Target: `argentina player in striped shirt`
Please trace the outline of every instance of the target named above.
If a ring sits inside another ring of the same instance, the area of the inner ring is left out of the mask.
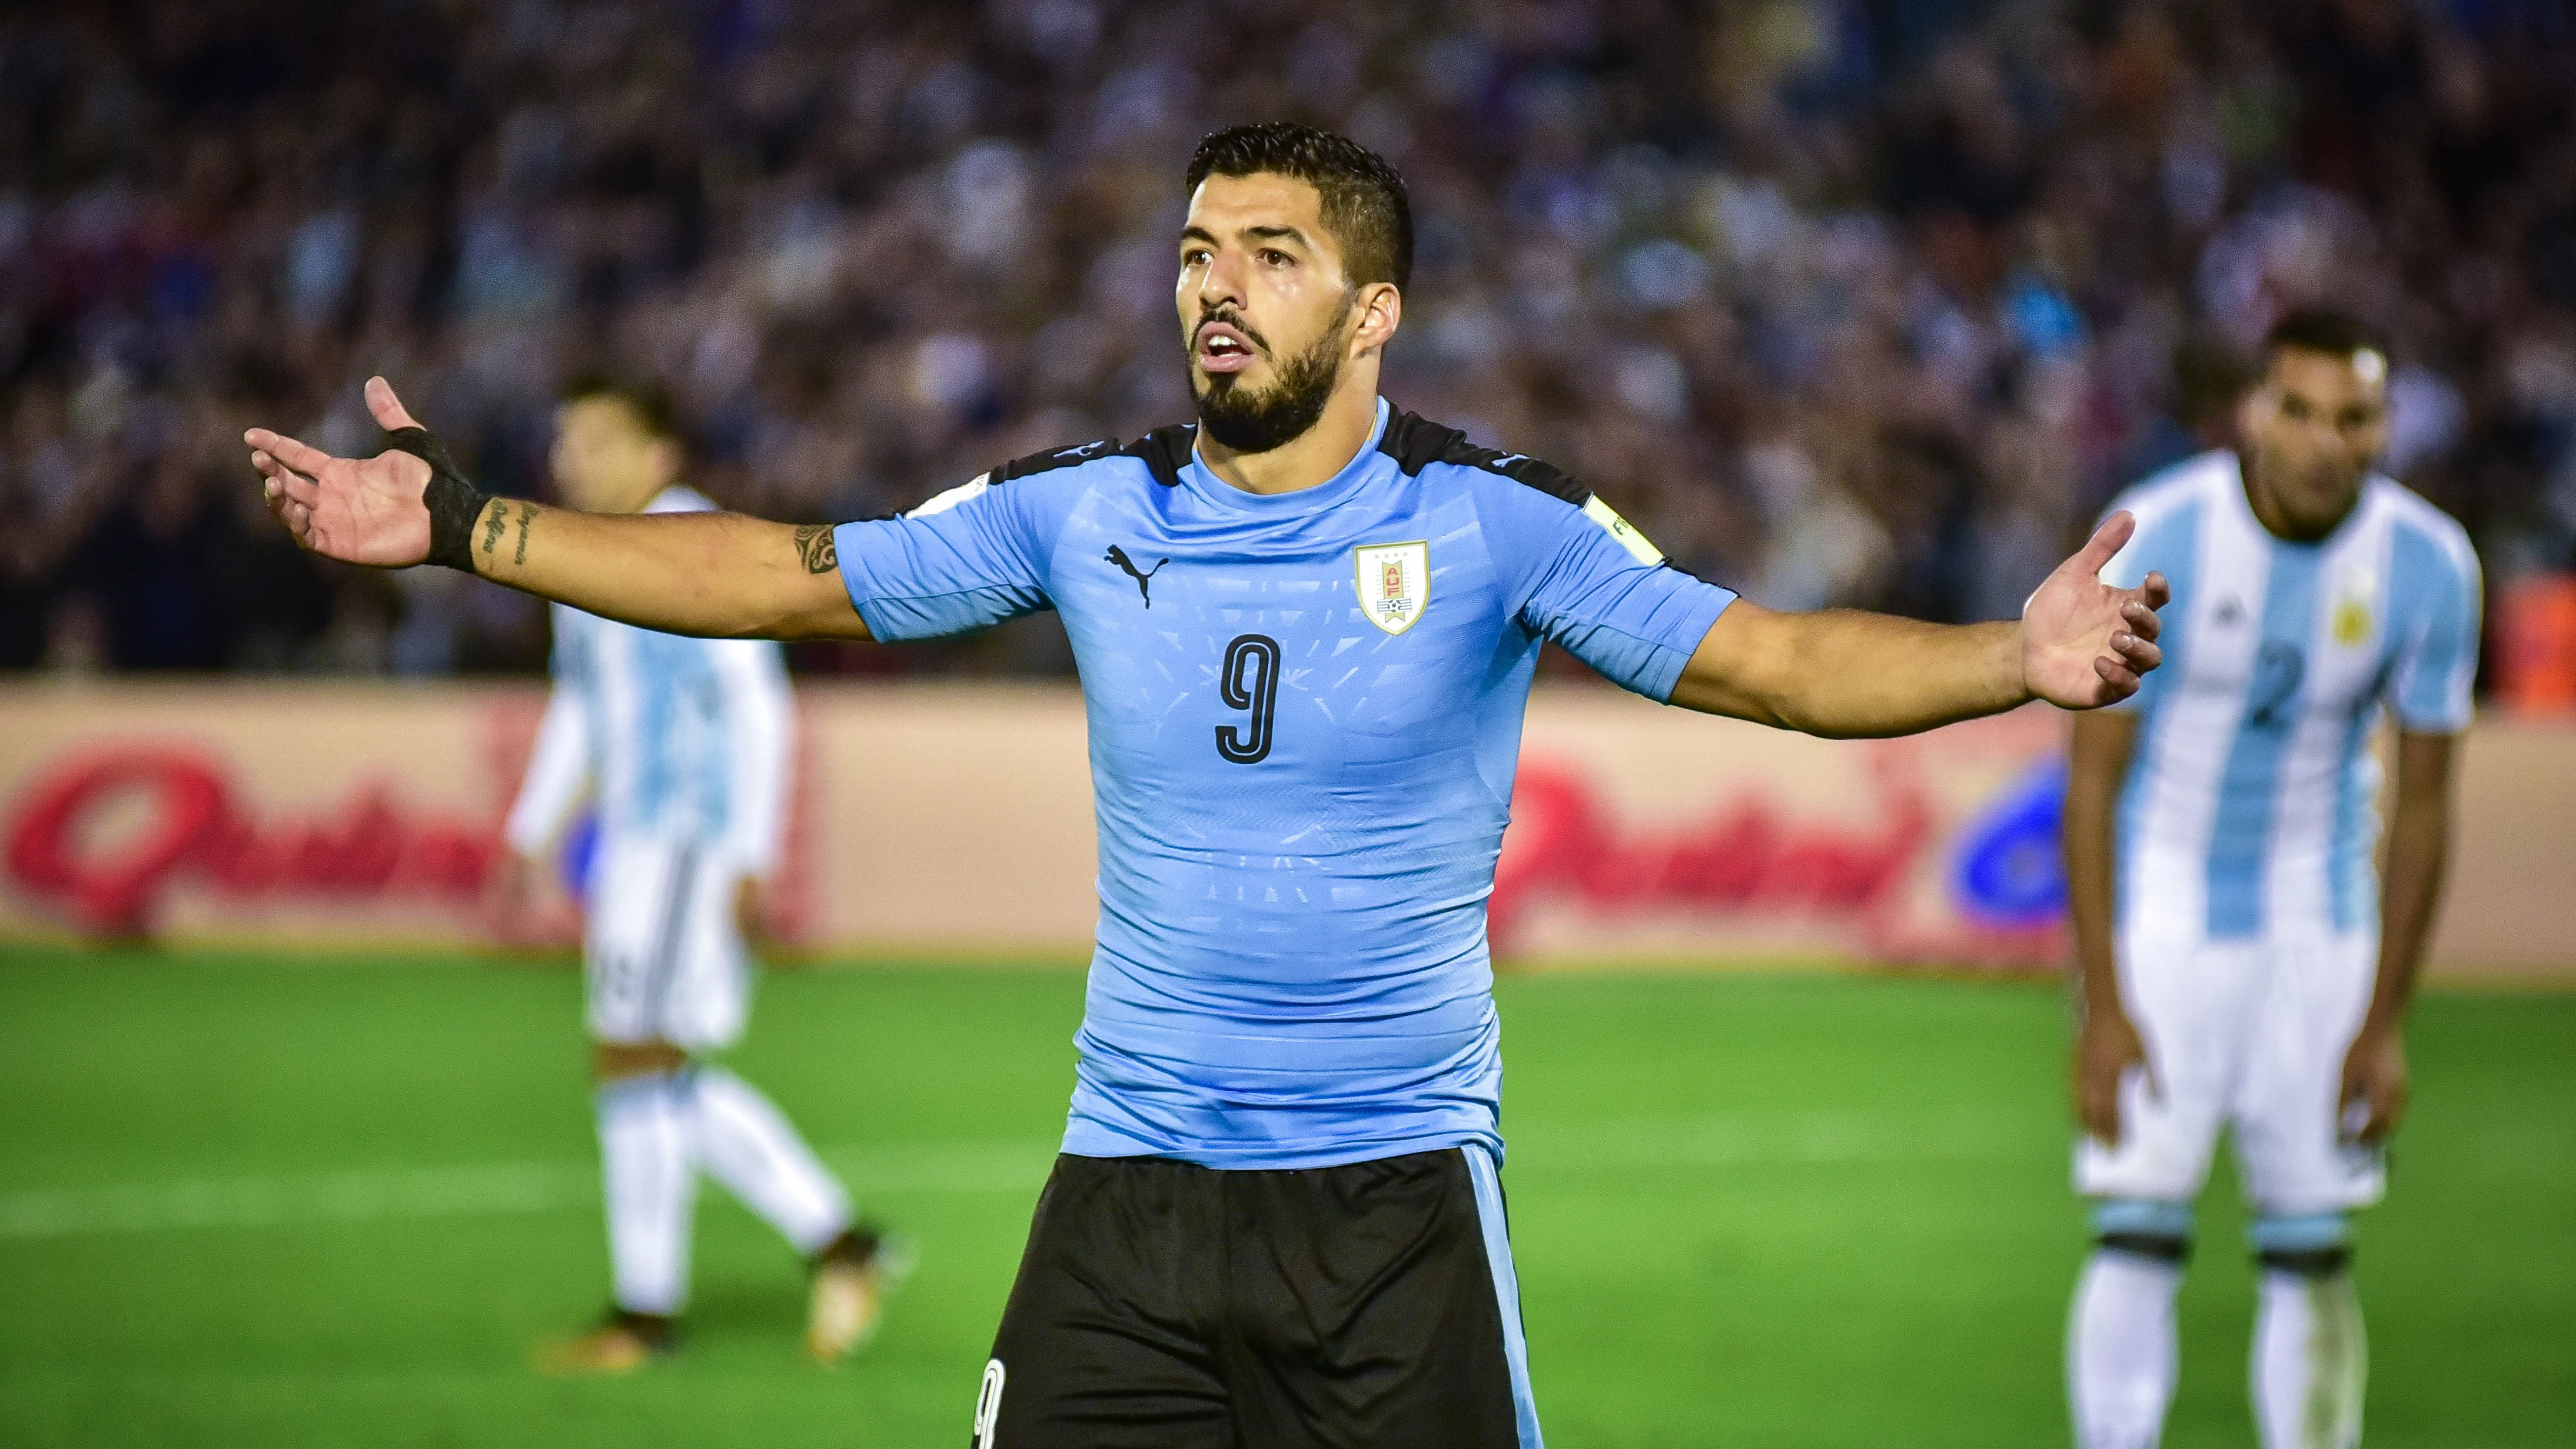
[[[869,1333],[900,1252],[854,1219],[845,1190],[762,1092],[704,1057],[734,1044],[747,1023],[764,894],[784,833],[793,704],[778,646],[760,641],[687,638],[635,627],[554,604],[553,692],[505,835],[514,855],[504,890],[523,901],[539,864],[586,799],[597,827],[583,876],[585,988],[612,1273],[610,1310],[596,1328],[542,1348],[539,1366],[560,1373],[626,1373],[671,1347],[688,1291],[693,1206],[700,1173],[724,1185],[806,1257],[811,1275],[807,1346],[819,1360],[838,1361]],[[658,391],[600,374],[576,378],[564,391],[551,458],[556,486],[571,503],[603,513],[660,516],[709,512],[714,505],[681,481],[682,445],[670,406]],[[511,529],[529,519],[524,504],[493,541],[516,552]]]
[[[2078,1188],[2092,1199],[2099,1246],[2080,1282],[2070,1333],[2069,1383],[2081,1449],[2151,1449],[2176,1382],[2174,1299],[2192,1237],[2192,1213],[2220,1127],[2231,1130],[2255,1217],[2250,1233],[2262,1280],[2250,1379],[2261,1442],[2269,1449],[2348,1449],[2359,1440],[2365,1354],[2350,1270],[2350,1211],[2378,1201],[2385,1183],[2381,1146],[2405,1109],[2407,1078],[2401,1030],[2444,871],[2456,740],[2468,725],[2480,621],[2479,565],[2459,525],[2370,466],[2387,438],[2387,350],[2364,325],[2331,311],[2301,311],[2271,329],[2259,380],[2237,412],[2242,445],[2182,462],[2123,496],[2139,527],[2105,573],[2114,582],[2161,570],[2172,581],[2164,664],[2128,702],[2076,719],[2066,835],[2083,1013],[2075,1060]],[[2372,746],[2385,718],[2395,721],[2397,778],[2384,883],[2377,868],[2379,767]]]
[[[984,1375],[971,1430],[977,1444],[1079,1449],[1337,1445],[1540,1445],[1501,1193],[1500,1056],[1484,922],[1536,656],[1552,640],[1622,687],[1687,708],[1834,736],[1897,735],[2042,699],[2081,710],[2124,699],[2156,664],[2161,578],[2116,590],[2098,577],[2132,526],[2116,517],[2035,592],[2019,621],[1949,628],[1860,613],[1776,614],[1683,572],[1582,483],[1532,458],[1493,452],[1379,397],[1380,364],[1402,318],[1414,233],[1403,181],[1381,157],[1313,127],[1265,123],[1207,137],[1187,169],[1188,216],[1173,246],[1178,337],[1198,416],[1129,442],[1096,439],[1003,464],[896,519],[801,529],[718,515],[613,519],[540,508],[527,550],[485,548],[475,524],[497,506],[441,460],[381,379],[369,391],[391,450],[369,460],[336,459],[264,429],[246,435],[281,520],[307,548],[385,567],[434,561],[649,628],[704,634],[904,640],[954,634],[1037,609],[1061,613],[1086,693],[1100,846],[1100,918],[1067,1131]]]

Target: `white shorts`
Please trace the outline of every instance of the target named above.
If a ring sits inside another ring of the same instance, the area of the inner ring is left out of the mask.
[[[2285,1215],[2340,1211],[2376,1203],[2385,1189],[2383,1154],[2343,1140],[2337,1119],[2342,1064],[2368,1006],[2375,979],[2378,943],[2373,933],[2280,940],[2211,941],[2151,930],[2132,930],[2118,941],[2121,994],[2153,1064],[2162,1095],[2150,1096],[2144,1073],[2133,1070],[2121,1086],[2122,1143],[2114,1150],[2084,1136],[2076,1147],[2077,1189],[2088,1196],[2190,1202],[2204,1186],[2218,1130],[2231,1128],[2245,1194],[2258,1210]]]
[[[750,963],[733,913],[740,872],[713,846],[684,841],[603,838],[591,867],[585,941],[588,1028],[595,1040],[612,1043],[667,1042],[692,1050],[716,1050],[734,1043],[746,1023],[750,991]]]

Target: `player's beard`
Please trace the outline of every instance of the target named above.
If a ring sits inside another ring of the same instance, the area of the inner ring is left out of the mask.
[[[1318,422],[1339,379],[1347,316],[1310,347],[1279,366],[1277,382],[1259,392],[1240,384],[1241,374],[1214,374],[1202,378],[1193,366],[1191,376],[1201,425],[1209,437],[1235,454],[1258,454],[1274,450],[1302,436]]]

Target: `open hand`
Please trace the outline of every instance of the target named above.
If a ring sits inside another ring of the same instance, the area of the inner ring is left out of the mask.
[[[491,874],[487,888],[488,904],[498,917],[506,921],[523,920],[533,909],[539,899],[545,868],[539,860],[512,849],[505,854]]]
[[[2025,683],[2033,694],[2067,709],[2090,709],[2124,700],[2139,689],[2143,675],[2161,664],[2159,609],[2171,598],[2167,581],[2160,572],[2148,574],[2141,589],[2115,589],[2100,581],[2100,572],[2136,531],[2135,517],[2124,510],[2109,517],[2079,552],[2061,564],[2028,599],[2023,610],[2023,664]]]
[[[2089,1013],[2079,1033],[2071,1073],[2076,1112],[2083,1131],[2106,1147],[2117,1148],[2123,1133],[2120,1088],[2130,1070],[2143,1071],[2150,1096],[2162,1093],[2144,1043],[2132,1020],[2122,1011]]]
[[[2409,1095],[2409,1070],[2399,1033],[2365,1028],[2352,1043],[2342,1068],[2338,1098],[2339,1123],[2346,1137],[2367,1144],[2378,1144],[2394,1131],[2405,1111]],[[2352,1119],[2365,1111],[2366,1115],[2357,1127]]]
[[[391,450],[363,460],[343,459],[262,427],[245,433],[254,466],[264,475],[267,503],[301,547],[330,558],[383,568],[419,564],[427,558],[431,539],[430,515],[422,497],[431,473],[429,464],[411,453]],[[364,394],[372,416],[387,431],[418,426],[383,377],[367,382]]]
[[[527,945],[547,940],[552,917],[561,914],[546,890],[547,865],[539,859],[509,849],[497,862],[487,882],[485,899],[486,919],[495,938],[504,944]]]

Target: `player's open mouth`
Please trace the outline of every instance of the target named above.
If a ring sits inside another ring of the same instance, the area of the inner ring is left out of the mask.
[[[1258,349],[1243,332],[1226,323],[1211,321],[1201,324],[1195,343],[1195,358],[1201,370],[1210,373],[1231,373],[1247,368],[1258,355]]]

